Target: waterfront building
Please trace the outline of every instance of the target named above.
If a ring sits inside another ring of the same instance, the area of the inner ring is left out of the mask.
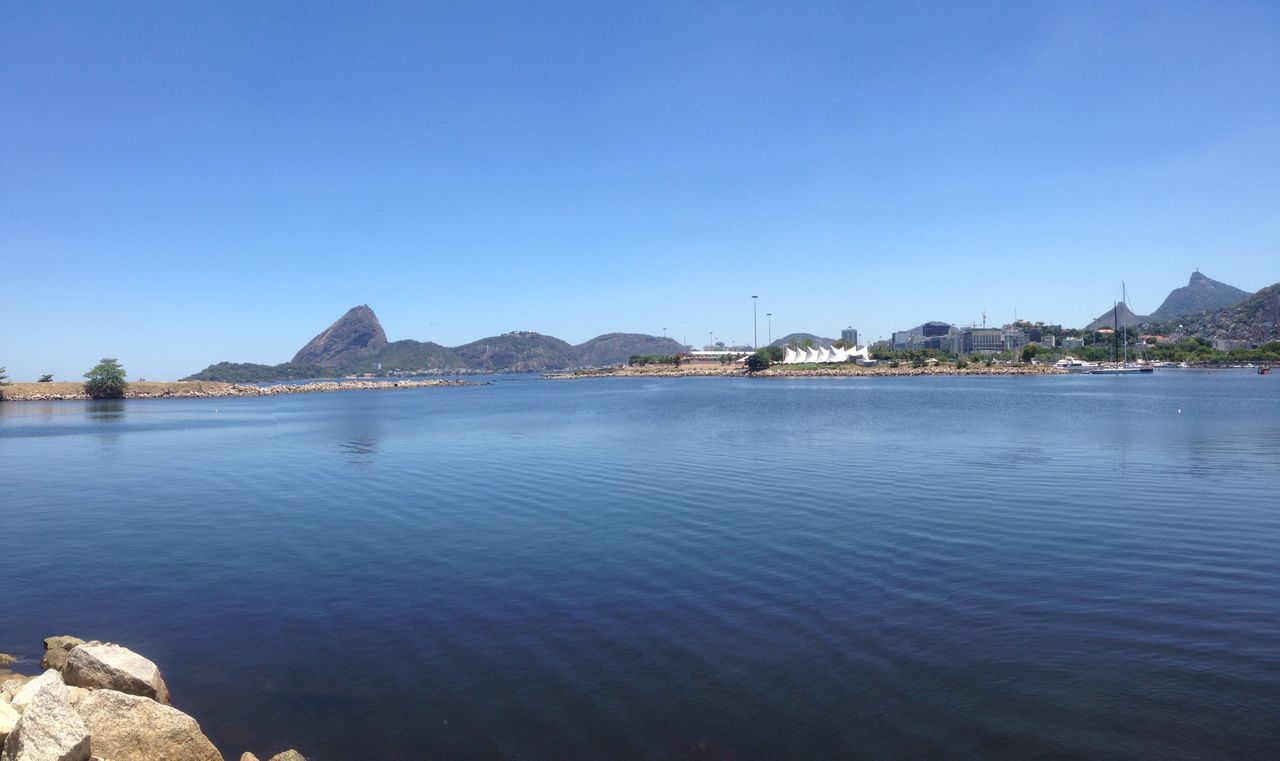
[[[994,354],[1006,350],[1004,331],[998,328],[978,328],[974,327],[961,330],[962,353],[979,353]]]
[[[856,346],[858,342],[858,331],[850,326],[841,331],[841,339],[851,346]]]

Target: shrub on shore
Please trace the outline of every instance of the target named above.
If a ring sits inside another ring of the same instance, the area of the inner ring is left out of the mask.
[[[93,399],[114,399],[123,398],[128,385],[125,376],[125,372],[117,360],[113,358],[104,358],[86,374],[85,392]]]

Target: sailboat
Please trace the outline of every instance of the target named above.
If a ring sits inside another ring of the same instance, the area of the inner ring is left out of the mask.
[[[1091,370],[1089,374],[1115,375],[1126,374],[1148,374],[1154,372],[1154,367],[1148,365],[1130,364],[1128,360],[1128,332],[1126,327],[1124,334],[1124,350],[1122,362],[1117,366],[1101,367]],[[1113,323],[1116,333],[1120,332],[1118,321],[1118,304],[1113,303]],[[1127,303],[1127,290],[1122,280],[1122,303]]]

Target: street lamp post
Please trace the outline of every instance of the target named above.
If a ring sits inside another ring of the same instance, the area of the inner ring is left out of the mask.
[[[771,319],[772,313],[766,313],[768,328],[768,344],[772,345],[771,323]]]
[[[758,298],[757,294],[752,296],[753,302],[753,349],[758,349],[758,339],[757,316],[757,304]]]

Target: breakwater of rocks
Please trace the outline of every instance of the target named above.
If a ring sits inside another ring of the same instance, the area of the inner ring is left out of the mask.
[[[199,381],[151,382],[142,381],[129,383],[124,399],[244,397],[274,396],[288,394],[315,393],[361,390],[384,390],[452,386],[480,385],[469,381],[438,379],[414,380],[378,380],[349,379],[292,384],[254,385]],[[0,388],[0,399],[11,401],[54,401],[90,399],[81,383],[57,382],[53,383],[16,383]]]
[[[68,636],[46,637],[40,675],[22,675],[7,669],[18,660],[12,655],[0,654],[0,761],[224,761],[224,756],[202,732],[197,721],[171,704],[168,688],[158,667],[152,661],[120,645]],[[268,761],[306,761],[299,751],[290,749],[271,756]],[[239,761],[259,761],[252,752],[242,754]]]
[[[884,376],[893,377],[937,375],[996,376],[1059,375],[1068,372],[1048,365],[987,365],[970,365],[963,368],[947,365],[916,367],[904,365],[895,368],[884,365],[875,366],[837,365],[815,368],[791,368],[776,366],[750,374],[742,366],[642,367],[608,368],[546,374],[544,378],[558,380],[604,377],[741,377],[782,378],[811,377],[863,377]]]

